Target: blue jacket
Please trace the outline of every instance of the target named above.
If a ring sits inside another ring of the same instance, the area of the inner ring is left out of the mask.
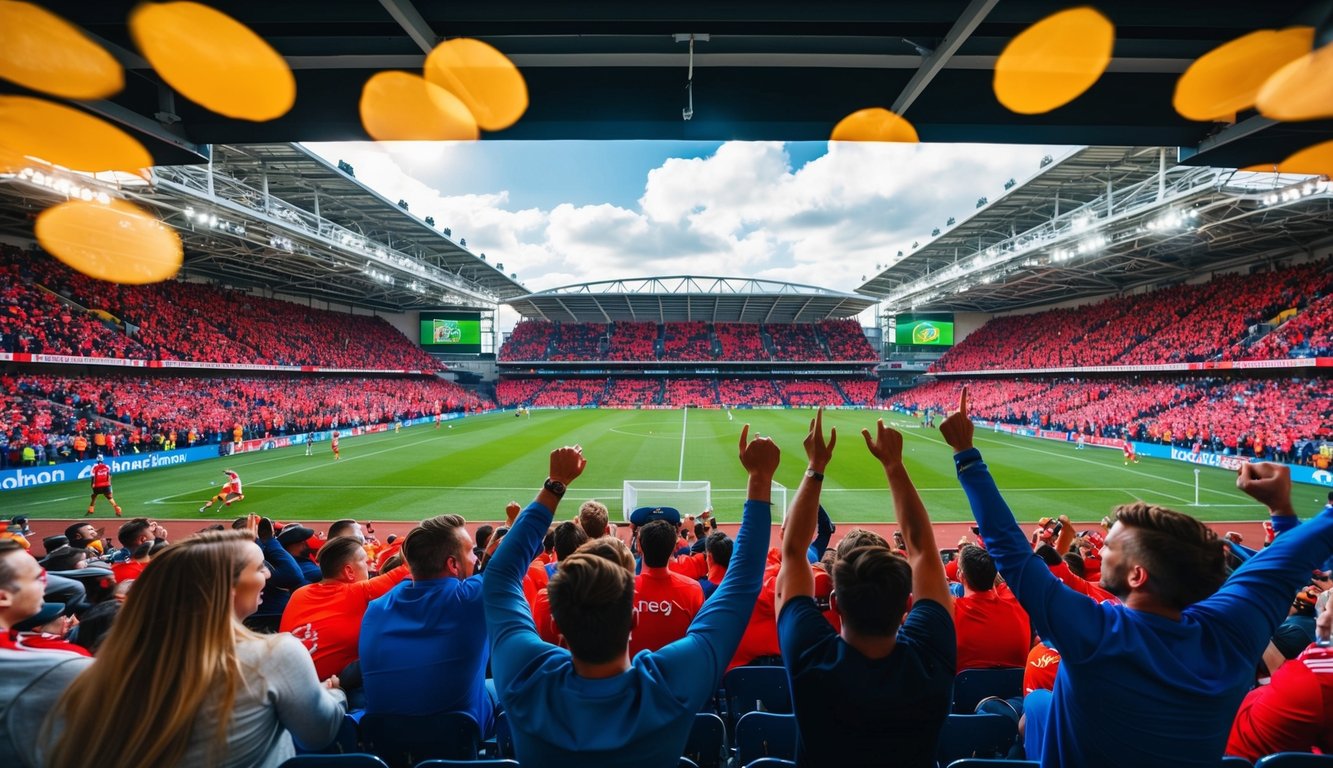
[[[1311,569],[1333,549],[1333,514],[1325,514],[1279,537],[1272,546],[1246,561],[1213,596],[1185,608],[1179,621],[1109,603],[1099,603],[1064,586],[1036,554],[1003,499],[975,447],[955,455],[956,468],[987,547],[1005,581],[1029,615],[1034,630],[1060,650],[1061,658],[1040,757],[1042,766],[1194,766],[1215,768],[1222,755],[1238,706],[1253,681],[1255,665],[1286,612],[1295,590],[1309,578]]]
[[[496,551],[488,567],[482,588],[492,649],[492,669],[497,691],[512,726],[516,752],[524,768],[587,767],[633,764],[642,768],[676,768],[699,706],[714,692],[741,639],[760,589],[771,524],[771,503],[746,501],[735,552],[723,582],[692,622],[686,636],[654,652],[644,651],[634,657],[630,670],[608,679],[587,679],[576,675],[569,651],[540,640],[520,585],[524,573],[540,548],[541,540],[552,519],[553,512],[535,501],[524,511]]]

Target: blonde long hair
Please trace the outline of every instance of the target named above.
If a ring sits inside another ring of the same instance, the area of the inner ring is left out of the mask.
[[[53,768],[130,768],[179,765],[197,727],[214,729],[214,762],[220,761],[236,693],[243,680],[236,652],[237,640],[258,638],[234,617],[232,588],[247,564],[248,548],[254,541],[245,531],[208,531],[173,544],[154,557],[136,582],[92,665],[71,684],[58,703],[42,739],[49,742],[52,718],[64,718],[64,732],[51,750],[47,764]]]

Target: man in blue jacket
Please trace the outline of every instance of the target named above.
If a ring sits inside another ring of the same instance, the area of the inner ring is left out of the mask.
[[[550,474],[536,500],[525,509],[488,563],[482,589],[492,650],[492,670],[497,691],[511,724],[516,752],[525,768],[577,765],[587,767],[633,764],[645,768],[675,768],[699,707],[713,692],[736,649],[760,589],[771,524],[770,483],[780,460],[778,447],[765,437],[748,442],[748,424],[740,436],[740,458],[749,475],[748,493],[734,555],[721,585],[692,622],[685,637],[657,650],[628,657],[628,637],[636,622],[633,610],[633,575],[601,557],[577,553],[563,561],[548,587],[552,615],[569,650],[540,640],[520,583],[569,484],[582,473],[586,464],[579,446],[559,448],[550,456]]]
[[[942,424],[939,431],[954,451],[957,472],[987,547],[1007,583],[1030,616],[1034,630],[1061,652],[1061,663],[1049,701],[1029,701],[1026,744],[1039,746],[1040,754],[1028,754],[1045,766],[1217,766],[1239,704],[1252,682],[1256,664],[1286,610],[1294,590],[1308,579],[1312,568],[1333,550],[1333,514],[1326,513],[1286,534],[1227,577],[1221,540],[1191,516],[1143,503],[1119,507],[1102,552],[1101,586],[1120,597],[1124,605],[1097,602],[1064,586],[1034,552],[1002,497],[975,447],[964,388],[959,409]],[[1238,488],[1267,505],[1275,517],[1292,516],[1290,472],[1278,464],[1245,464],[1239,473]]]

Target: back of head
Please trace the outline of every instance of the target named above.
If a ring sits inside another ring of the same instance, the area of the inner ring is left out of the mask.
[[[485,550],[494,532],[494,527],[488,524],[485,524],[478,527],[475,533],[475,546],[479,549]],[[392,544],[392,538],[387,542]]]
[[[449,514],[426,519],[406,534],[401,551],[415,580],[442,578],[447,572],[449,558],[454,558],[461,563],[465,557],[471,558],[471,552],[464,552],[463,538],[460,534],[466,523],[462,516]]]
[[[606,535],[609,523],[609,513],[606,505],[594,500],[590,500],[582,504],[579,510],[578,517],[578,523],[590,539],[595,539]]]
[[[837,559],[842,559],[846,553],[854,549],[865,546],[877,546],[889,549],[889,544],[881,535],[865,529],[855,528],[845,534],[837,546]]]
[[[358,523],[353,519],[340,519],[331,524],[327,536],[328,540],[332,540],[341,537],[347,537],[362,538]]]
[[[1073,574],[1080,578],[1086,578],[1086,566],[1083,558],[1074,552],[1070,552],[1063,555],[1063,560]]]
[[[132,549],[137,545],[150,528],[150,524],[147,518],[134,518],[122,524],[117,533],[117,539],[122,547]]]
[[[886,546],[863,546],[851,549],[842,555],[835,564],[833,576],[836,603],[843,622],[846,627],[861,635],[883,637],[894,635],[901,621],[911,589],[911,568],[903,558],[894,555]]]
[[[589,540],[579,547],[576,553],[585,553],[597,556],[622,566],[633,576],[636,567],[633,555],[626,544],[618,538],[607,536]]]
[[[724,532],[716,531],[708,535],[705,542],[706,552],[713,563],[722,568],[727,568],[733,552],[734,542]]]
[[[590,553],[576,553],[561,562],[559,568],[548,584],[548,594],[552,616],[573,655],[581,661],[594,664],[612,661],[627,652],[629,635],[632,625],[634,576],[621,565]]]
[[[639,544],[643,555],[643,562],[646,567],[661,568],[666,566],[677,546],[678,538],[675,526],[665,520],[655,520],[643,526],[638,535]]]
[[[1119,506],[1114,514],[1118,523],[1129,531],[1129,536],[1121,540],[1125,558],[1142,566],[1149,574],[1146,590],[1166,606],[1178,610],[1211,596],[1228,577],[1223,546],[1217,534],[1192,516],[1142,502]]]
[[[554,550],[557,561],[561,561],[570,556],[583,544],[589,540],[587,534],[575,523],[571,521],[566,521],[559,524],[556,528],[553,535],[554,541]]]
[[[80,737],[60,739],[50,758],[51,766],[128,766],[178,764],[197,726],[209,728],[219,749],[225,736],[241,673],[236,654],[236,638],[253,636],[234,616],[232,588],[248,563],[254,541],[246,532],[208,530],[163,549],[136,580],[98,654],[98,661],[70,685],[57,707],[64,711],[66,732]],[[106,707],[104,692],[114,690],[134,707]],[[216,699],[218,709],[204,708]]]
[[[87,560],[87,550],[80,547],[72,547],[67,545],[58,548],[47,555],[43,563],[44,567],[49,571],[61,571],[74,570],[80,567],[80,563]]]
[[[988,551],[981,547],[972,545],[961,547],[959,554],[959,562],[958,573],[965,585],[974,592],[982,592],[994,589],[997,571],[992,558]]]
[[[364,546],[359,540],[346,536],[329,539],[319,550],[317,558],[322,577],[326,579],[337,579],[342,573],[344,566],[353,562],[359,552],[364,552]]]

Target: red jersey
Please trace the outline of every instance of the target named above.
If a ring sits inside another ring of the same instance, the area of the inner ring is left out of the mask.
[[[1031,646],[1030,622],[1026,613],[1008,590],[994,589],[966,595],[954,600],[955,613],[954,617],[957,645],[957,670],[1005,667],[1012,668],[1024,666]]]
[[[281,617],[280,632],[291,632],[309,623],[318,634],[316,647],[312,656],[318,676],[322,679],[338,674],[349,664],[359,658],[359,639],[362,619],[370,601],[384,595],[399,583],[410,576],[409,568],[401,566],[389,572],[362,582],[323,581],[302,587],[293,592]]]
[[[1125,442],[1122,447],[1123,452],[1126,457],[1130,457],[1135,454],[1135,450],[1132,444],[1128,442]]]
[[[225,472],[229,479],[224,485],[222,489],[223,493],[231,493],[242,494],[242,482],[237,473],[233,472]]]
[[[1270,685],[1255,688],[1245,697],[1234,721],[1225,754],[1242,756],[1252,761],[1271,753],[1288,751],[1309,752],[1316,747],[1324,753],[1333,752],[1333,709],[1326,702],[1333,702],[1333,649],[1312,645],[1296,658],[1285,663],[1273,673]]]
[[[99,464],[95,464],[92,471],[92,488],[103,488],[111,485],[111,471],[109,466],[104,463]]]
[[[1030,650],[1026,661],[1023,684],[1025,695],[1039,689],[1053,690],[1056,675],[1058,671],[1060,660],[1060,653],[1039,642]]]
[[[703,605],[702,588],[696,580],[664,568],[652,568],[644,566],[642,573],[635,579],[634,599],[639,621],[631,634],[629,649],[631,657],[643,650],[655,651],[685,635],[691,622]]]

